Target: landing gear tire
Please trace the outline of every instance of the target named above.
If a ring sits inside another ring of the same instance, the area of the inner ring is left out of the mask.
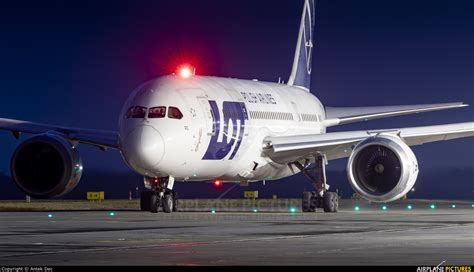
[[[323,206],[324,212],[329,213],[336,213],[338,210],[339,201],[339,197],[337,193],[333,192],[326,192],[324,195],[323,202]]]
[[[167,213],[171,213],[174,209],[174,205],[175,203],[174,198],[172,193],[166,193],[163,198],[162,200],[162,204],[163,212]]]
[[[178,194],[175,192],[173,192],[173,210],[171,211],[176,212],[178,211]]]
[[[141,211],[150,211],[150,205],[151,196],[153,192],[151,191],[142,191],[140,199],[140,207]]]
[[[305,212],[313,212],[316,210],[315,199],[314,194],[311,192],[303,192],[302,201],[302,211]]]
[[[159,203],[160,199],[157,193],[152,193],[150,197],[150,212],[153,213],[157,213],[158,211]]]

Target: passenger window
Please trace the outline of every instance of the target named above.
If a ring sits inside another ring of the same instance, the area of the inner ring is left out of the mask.
[[[127,114],[127,118],[145,118],[147,109],[146,107],[135,106],[137,107],[131,107],[128,112]]]
[[[183,115],[179,109],[175,107],[169,107],[168,113],[168,117],[172,119],[182,119],[183,117]]]
[[[162,106],[158,107],[154,107],[149,109],[148,118],[164,118],[166,115],[166,107]]]

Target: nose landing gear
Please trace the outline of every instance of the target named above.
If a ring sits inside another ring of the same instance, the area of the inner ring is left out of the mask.
[[[163,212],[168,213],[177,211],[177,206],[178,202],[177,197],[177,193],[173,191],[174,179],[173,177],[167,177],[163,178],[155,178],[151,184],[151,190],[142,192],[140,202],[140,206],[142,211],[149,211],[156,214],[161,206]]]
[[[151,197],[153,193],[153,192],[149,190],[144,190],[146,191],[142,191],[140,198],[140,207],[141,211],[150,211],[151,203]]]
[[[165,213],[170,213],[173,211],[174,207],[174,198],[172,193],[168,193],[166,194],[165,194],[161,201],[162,205],[162,208]]]

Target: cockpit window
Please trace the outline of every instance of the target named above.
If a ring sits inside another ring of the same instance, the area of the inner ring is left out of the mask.
[[[147,110],[147,108],[145,107],[136,106],[134,107],[130,107],[126,115],[126,117],[127,119],[132,118],[145,118]]]
[[[148,118],[164,118],[166,115],[166,107],[162,106],[158,107],[154,107],[149,109]]]
[[[169,107],[168,112],[168,117],[172,119],[182,119],[183,117],[183,115],[179,109],[175,107]]]
[[[125,117],[127,119],[131,118],[131,116],[133,112],[134,106],[133,106],[128,109],[126,114]]]

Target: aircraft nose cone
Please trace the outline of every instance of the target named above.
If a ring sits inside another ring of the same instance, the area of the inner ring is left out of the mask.
[[[155,170],[162,159],[164,154],[164,142],[162,136],[157,130],[150,126],[140,126],[131,131],[126,140],[126,144],[125,153],[128,161],[131,166],[136,169]]]

